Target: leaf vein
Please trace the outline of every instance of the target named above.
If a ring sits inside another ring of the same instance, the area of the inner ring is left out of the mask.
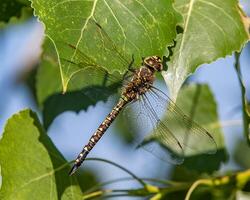
[[[139,17],[137,17],[133,14],[134,13],[130,11],[129,8],[124,5],[120,0],[115,0],[126,10],[127,10],[128,13],[134,18],[137,23],[141,25],[141,26],[144,30],[145,31],[148,38],[149,39],[151,48],[153,49],[152,42],[152,40],[147,29],[144,25],[138,18]]]
[[[89,21],[94,15],[95,9],[96,9],[96,5],[98,1],[99,0],[95,0],[93,4],[93,6],[90,14],[87,18],[81,30],[81,33],[79,38],[75,46],[76,47],[73,54],[71,58],[71,60],[72,62],[75,56],[79,45],[83,37],[84,30],[85,30]],[[67,74],[70,66],[70,63],[67,67]]]
[[[158,22],[157,21],[153,15],[150,11],[151,10],[148,10],[146,6],[144,4],[137,0],[134,0],[139,4],[140,4],[142,8],[144,8],[146,12],[150,15],[154,22]]]
[[[227,36],[226,32],[213,20],[211,19],[207,16],[203,14],[198,11],[194,11],[195,13],[205,18],[206,19],[218,28],[220,32],[223,32],[221,33],[225,36],[223,37],[225,41],[227,37]],[[225,43],[226,44],[227,44],[226,40]],[[206,31],[207,33],[209,32],[207,31]],[[228,49],[227,47],[226,50]]]
[[[57,171],[59,171],[69,165],[67,164],[69,163],[66,163],[51,171],[47,173],[37,177],[30,180],[26,183],[21,186],[15,191],[12,192],[9,196],[5,196],[4,200],[5,199],[13,195],[25,187],[32,183],[40,180],[47,177],[52,175]]]
[[[82,0],[66,0],[62,1],[58,3],[57,3],[53,6],[49,9],[52,10],[58,6],[62,4],[64,4],[70,2],[82,2]],[[93,1],[91,0],[84,0],[86,3],[86,1],[91,2]]]
[[[126,44],[125,46],[126,42],[126,38],[127,38],[124,30],[120,22],[116,16],[112,9],[106,1],[107,0],[104,0],[105,5],[107,6],[111,13],[118,25],[122,32],[124,40],[123,43],[123,49],[125,52]]]
[[[233,22],[239,31],[240,33],[241,31],[241,30],[238,24],[238,23],[235,22],[234,18],[233,18],[226,12],[225,11],[225,10],[220,7],[219,7],[215,4],[214,3],[201,0],[198,1],[205,4],[206,4],[215,8],[219,10],[225,14],[232,22],[233,20]]]
[[[187,20],[186,20],[184,28],[182,41],[181,41],[178,60],[181,58],[182,50],[184,46],[184,42],[185,40],[186,34],[188,27],[192,11],[194,3],[195,0],[190,0],[188,13],[187,14]]]
[[[182,58],[182,51],[184,47],[185,40],[186,34],[188,27],[191,15],[193,8],[193,7],[195,0],[190,0],[189,4],[189,8],[187,16],[187,20],[186,20],[184,28],[183,35],[181,42],[180,47],[178,51],[179,51],[178,59],[177,59],[179,63],[181,56]],[[174,76],[174,78],[177,77],[179,76]],[[174,81],[175,83],[175,80]]]

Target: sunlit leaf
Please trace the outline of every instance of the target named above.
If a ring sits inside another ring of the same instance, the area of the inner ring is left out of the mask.
[[[167,47],[173,44],[173,40],[176,36],[176,25],[180,17],[173,8],[171,0],[160,0],[154,1],[150,0],[142,1],[138,0],[134,1],[99,1],[95,0],[91,1],[87,0],[78,1],[32,0],[32,6],[35,10],[35,15],[39,17],[39,20],[43,22],[46,28],[46,33],[56,46],[57,52],[60,61],[61,75],[64,91],[66,91],[68,83],[72,76],[83,69],[65,62],[65,59],[79,63],[80,61],[76,55],[76,51],[80,51],[87,55],[85,60],[92,60],[96,64],[105,68],[111,73],[115,71],[124,72],[127,68],[133,54],[136,60],[135,64],[139,66],[142,57],[154,55],[158,55],[162,56],[167,53]],[[75,46],[73,50],[68,48],[69,44]],[[121,54],[127,61],[127,62],[120,58]],[[86,66],[90,66],[89,62]]]

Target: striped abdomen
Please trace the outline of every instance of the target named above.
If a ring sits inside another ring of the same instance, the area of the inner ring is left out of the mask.
[[[77,157],[75,161],[74,165],[71,170],[69,174],[72,175],[78,168],[85,159],[88,154],[100,139],[106,131],[122,109],[128,102],[121,98],[119,102],[118,103],[107,116],[100,126],[98,128],[94,134],[93,134],[89,140],[88,144],[84,146],[83,150],[81,152]]]

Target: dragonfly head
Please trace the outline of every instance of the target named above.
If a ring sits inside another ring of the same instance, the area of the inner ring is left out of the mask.
[[[162,71],[163,69],[162,59],[158,56],[149,56],[151,57],[147,57],[143,59],[143,64],[149,68],[150,69],[154,71]]]

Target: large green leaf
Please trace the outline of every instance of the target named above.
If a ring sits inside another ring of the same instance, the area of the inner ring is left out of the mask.
[[[182,84],[188,76],[196,70],[199,65],[212,62],[221,57],[224,57],[233,53],[233,51],[239,51],[249,38],[245,17],[242,10],[238,6],[238,0],[175,0],[175,8],[184,16],[183,33],[178,35],[176,46],[173,51],[173,55],[168,63],[168,71],[163,73],[165,80],[169,87],[172,99],[176,99],[179,90]]]
[[[84,62],[86,66],[96,64],[105,68],[111,73],[115,71],[124,72],[127,68],[133,54],[136,60],[135,64],[139,64],[142,57],[154,55],[161,55],[168,54],[167,47],[173,44],[173,40],[176,36],[176,25],[180,17],[173,8],[171,0],[121,1],[118,0],[114,1],[109,0],[101,1],[95,0],[91,1],[87,0],[77,1],[43,0],[32,0],[32,6],[35,11],[35,15],[39,17],[39,20],[43,22],[46,28],[46,33],[55,45],[60,62],[60,69],[64,91],[66,91],[68,83],[72,76],[82,70],[84,66],[80,67],[67,62],[70,61],[76,63]],[[85,53],[85,59],[81,61],[77,55],[78,50]],[[121,59],[121,54],[127,61]],[[72,45],[76,48],[70,48],[69,45]]]
[[[35,114],[29,110],[24,110],[13,116],[9,119],[5,127],[2,139],[0,141],[0,158],[2,181],[2,186],[0,192],[0,199],[15,199],[19,200],[36,199],[49,199],[53,200],[58,199],[82,199],[81,190],[75,178],[76,177],[68,177],[69,166],[67,162],[55,147],[43,130]]]

